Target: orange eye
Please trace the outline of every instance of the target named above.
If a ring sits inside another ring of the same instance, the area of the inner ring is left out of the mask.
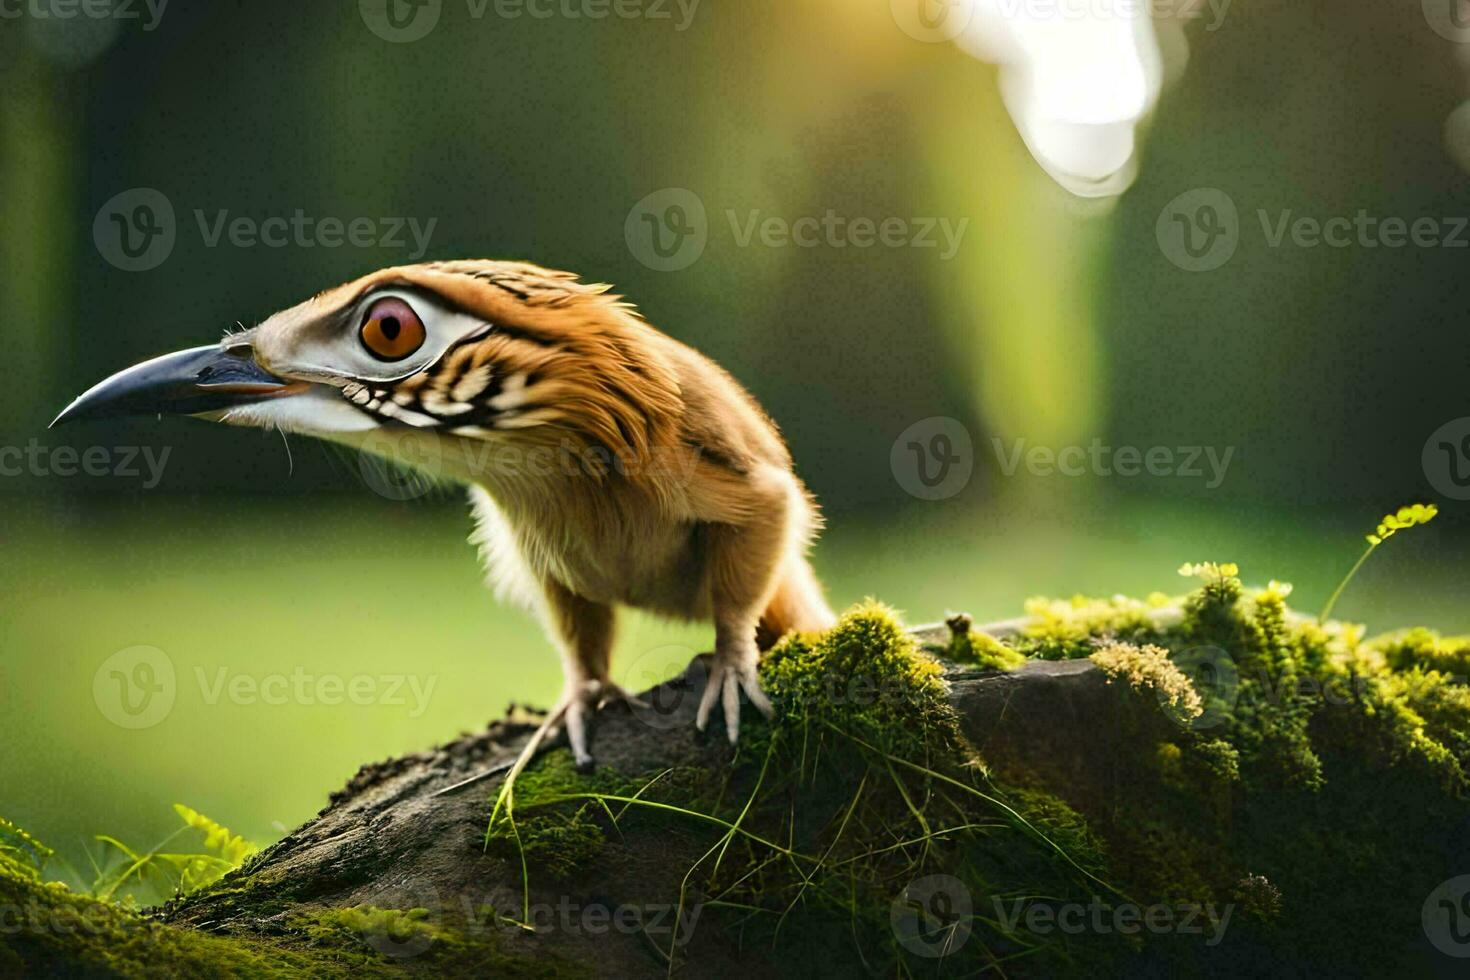
[[[407,303],[397,297],[388,297],[373,303],[360,329],[361,342],[375,358],[385,361],[401,360],[418,350],[425,341],[426,332],[422,321]]]

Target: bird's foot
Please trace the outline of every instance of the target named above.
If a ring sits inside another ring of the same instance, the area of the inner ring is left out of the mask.
[[[629,693],[619,685],[609,681],[601,681],[601,693],[597,702],[597,709],[600,710],[612,704],[622,704],[632,708],[646,709],[650,706],[646,701]]]
[[[738,741],[740,717],[739,695],[742,690],[750,702],[768,720],[774,715],[774,709],[761,688],[758,672],[759,654],[753,649],[734,654],[716,652],[713,658],[707,683],[696,714],[696,728],[702,732],[706,728],[712,708],[717,698],[722,703],[727,735],[732,746]]]
[[[587,679],[569,682],[558,704],[549,717],[551,724],[547,737],[554,737],[564,728],[573,754],[575,766],[579,772],[590,772],[594,764],[594,760],[588,748],[587,721],[597,711],[610,704],[625,703],[632,707],[647,707],[644,702],[626,692],[618,685],[607,680]]]

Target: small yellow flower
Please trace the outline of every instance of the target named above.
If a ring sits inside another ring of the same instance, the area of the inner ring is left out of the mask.
[[[1415,504],[1402,507],[1395,513],[1386,515],[1376,529],[1375,533],[1365,536],[1368,542],[1375,546],[1392,536],[1397,531],[1428,523],[1439,513],[1435,504]]]
[[[1362,565],[1378,546],[1398,531],[1427,523],[1439,513],[1435,504],[1414,504],[1401,507],[1394,513],[1385,516],[1372,534],[1365,535],[1368,546],[1329,598],[1318,618],[1322,623],[1327,620],[1338,598]]]
[[[1283,600],[1290,595],[1293,590],[1293,584],[1282,582],[1272,579],[1264,589],[1264,593]]]
[[[1213,580],[1235,577],[1239,572],[1238,566],[1234,563],[1223,563],[1205,562],[1203,563],[1186,563],[1179,568],[1178,573],[1184,577],[1198,577],[1202,579]]]

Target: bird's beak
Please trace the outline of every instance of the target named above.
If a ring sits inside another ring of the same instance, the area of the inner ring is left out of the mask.
[[[72,420],[150,414],[199,415],[304,392],[311,384],[284,380],[262,369],[245,346],[230,348],[212,345],[171,353],[137,364],[101,381],[72,402],[52,421],[51,426]]]

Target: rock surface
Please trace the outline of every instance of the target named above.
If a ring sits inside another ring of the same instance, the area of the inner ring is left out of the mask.
[[[593,976],[622,977],[663,975],[675,911],[667,907],[698,851],[664,835],[629,833],[591,872],[562,883],[531,873],[532,934],[495,916],[489,909],[520,912],[521,869],[504,854],[484,847],[485,828],[502,774],[473,778],[508,765],[535,728],[530,722],[504,721],[428,751],[364,766],[317,817],[279,841],[219,887],[166,907],[162,916],[176,925],[242,938],[281,935],[303,913],[360,905],[398,909],[427,908],[429,921],[468,931],[514,962],[580,964]],[[967,735],[998,771],[1025,770],[1044,764],[1085,792],[1106,792],[1111,764],[1138,710],[1087,661],[1034,662],[1011,674],[950,667],[946,675]],[[680,676],[643,694],[648,708],[611,707],[598,714],[592,743],[598,764],[632,776],[675,766],[721,766],[733,753],[719,732],[698,738],[692,720],[707,668],[701,656]],[[782,963],[765,949],[739,949],[737,936],[686,908],[681,959],[698,964],[700,976],[781,975]],[[366,945],[412,968],[433,941],[368,933]],[[921,644],[935,651],[949,636],[943,627],[914,631]],[[1143,723],[1168,725],[1162,713]]]

